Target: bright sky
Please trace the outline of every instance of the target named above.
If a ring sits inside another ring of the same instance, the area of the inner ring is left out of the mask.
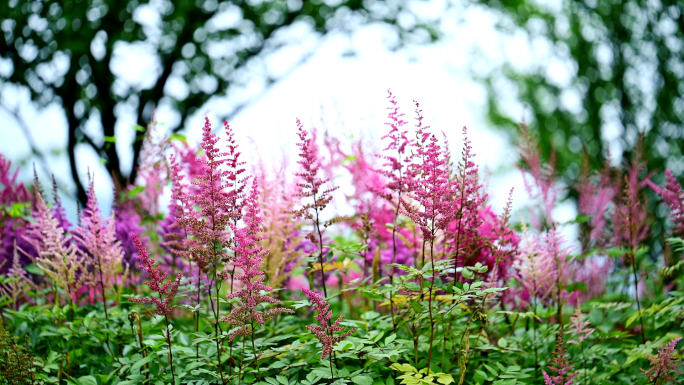
[[[322,127],[321,120],[325,120],[334,131],[376,142],[386,131],[387,88],[391,88],[408,120],[413,125],[413,100],[420,102],[426,124],[436,133],[445,132],[455,154],[460,153],[462,127],[467,126],[481,172],[494,174],[488,182],[491,202],[496,212],[501,211],[511,187],[515,187],[514,210],[519,209],[526,201],[521,175],[514,167],[517,157],[504,134],[490,129],[484,121],[485,89],[472,79],[474,74],[483,74],[507,61],[520,68],[542,65],[562,84],[571,69],[551,57],[549,45],[540,39],[529,39],[521,33],[502,33],[496,29],[497,16],[480,7],[455,6],[443,19],[444,39],[435,45],[416,46],[394,53],[385,48],[392,38],[391,32],[379,25],[366,26],[354,33],[351,39],[339,34],[328,35],[323,41],[305,36],[298,48],[270,56],[265,64],[270,74],[288,74],[260,98],[255,100],[230,122],[248,158],[253,151],[248,138],[252,138],[265,160],[278,161],[281,153],[295,154],[296,132],[295,118],[300,118],[307,127]],[[46,154],[51,170],[62,184],[71,189],[68,162],[65,152],[67,138],[66,119],[57,105],[38,111],[28,102],[28,93],[20,93],[13,87],[5,87],[0,93],[4,104],[17,109],[28,126],[39,150]],[[263,86],[257,80],[227,97],[210,102],[188,120],[184,133],[193,144],[199,142],[204,114],[208,115],[217,128],[221,126],[215,116],[230,110],[236,100],[243,100],[259,93]],[[15,119],[4,112],[0,112],[2,138],[0,152],[14,161],[30,159],[30,149]],[[103,209],[108,213],[112,195],[112,186],[94,151],[84,144],[77,147],[80,167],[79,174],[85,176],[88,168],[96,173],[97,193]],[[130,144],[134,136],[134,115],[132,109],[124,107],[117,109],[116,145],[123,164],[131,166]],[[128,74],[130,83],[142,81],[147,74],[139,70],[141,61],[153,63],[152,59],[141,58],[141,49],[126,47],[112,70],[118,74]],[[511,87],[501,82],[500,89],[507,111],[523,119],[524,107],[514,100]],[[437,17],[442,11],[443,1],[415,2],[416,10],[429,17]],[[159,107],[156,120],[173,126],[175,115],[167,108]],[[318,49],[303,65],[292,67],[304,50],[318,45]],[[574,210],[567,205],[556,214],[557,220],[564,221],[574,218]],[[32,171],[29,163],[20,170],[21,180],[31,181]],[[71,217],[75,217],[75,203],[69,200],[67,208]],[[90,131],[97,142],[104,139],[94,126]],[[356,52],[355,56],[343,56],[351,47]],[[47,175],[42,175],[44,184],[48,184]]]

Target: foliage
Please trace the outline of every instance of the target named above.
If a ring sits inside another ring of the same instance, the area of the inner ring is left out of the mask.
[[[529,141],[522,156],[537,165],[529,174],[533,206],[518,210],[536,212],[536,222],[509,224],[514,207],[510,199],[498,217],[489,206],[467,138],[457,166],[451,165],[449,147],[422,125],[422,112],[416,103],[417,128],[412,135],[405,131],[395,99],[389,93],[389,146],[382,156],[366,152],[360,143],[318,136],[296,125],[302,157],[295,171],[285,168],[272,175],[265,166],[244,164],[229,124],[224,123],[225,142],[213,133],[207,118],[200,151],[171,137],[157,144],[170,163],[167,182],[147,193],[141,183],[116,200],[137,207],[106,218],[98,211],[94,189],[75,226],[65,221],[57,199],[52,206],[44,200],[38,183],[24,196],[6,198],[8,204],[22,203],[21,214],[4,216],[2,236],[12,233],[12,255],[0,280],[0,383],[89,385],[172,384],[290,385],[339,384],[376,385],[408,384],[559,385],[676,383],[682,379],[677,346],[684,323],[684,281],[680,270],[683,239],[671,238],[672,249],[654,251],[657,259],[650,258],[644,242],[651,235],[649,203],[645,190],[665,191],[636,172],[646,157],[618,176],[628,179],[626,193],[591,180],[583,186],[588,209],[575,221],[591,227],[579,233],[579,248],[566,239],[568,225],[553,220],[562,184]],[[354,190],[347,199],[355,215],[338,218],[331,200],[342,198],[328,175],[348,173]],[[127,269],[120,236],[122,227],[128,229],[138,260]],[[681,194],[669,194],[666,198],[677,233]],[[159,210],[159,194],[171,189],[168,211]],[[11,177],[0,175],[12,190],[24,191]],[[682,191],[670,177],[666,191]]]

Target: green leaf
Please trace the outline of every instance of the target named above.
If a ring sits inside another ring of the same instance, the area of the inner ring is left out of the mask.
[[[397,337],[396,334],[393,333],[385,339],[385,345],[387,345],[393,342],[396,338]]]
[[[424,307],[421,304],[414,300],[409,301],[409,302],[411,306],[416,313],[421,313],[424,311]]]
[[[363,385],[372,385],[373,383],[373,379],[367,376],[354,376],[356,377],[352,377],[351,379],[354,384]]]
[[[187,139],[184,135],[173,133],[169,138],[169,140],[178,140],[183,142],[187,144]]]
[[[132,371],[137,369],[148,363],[154,359],[154,356],[150,355],[150,356],[144,358],[138,361],[133,365],[131,366],[130,370]]]
[[[24,268],[28,273],[36,275],[44,275],[44,274],[43,270],[36,266],[35,264],[31,263],[27,265]]]
[[[78,378],[79,383],[83,385],[98,385],[95,377],[88,375],[89,376],[85,376]]]
[[[565,290],[566,289],[568,292],[579,291],[586,291],[587,289],[587,285],[583,282],[576,282],[566,286]]]
[[[114,136],[104,136],[104,141],[108,143],[115,143],[116,141],[116,137]]]

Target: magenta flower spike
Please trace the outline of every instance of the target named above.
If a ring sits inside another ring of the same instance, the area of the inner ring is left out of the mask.
[[[154,267],[155,260],[150,258],[150,254],[146,250],[136,235],[132,235],[133,241],[138,249],[138,257],[140,261],[140,269],[147,272],[145,284],[149,286],[152,291],[157,293],[159,298],[151,296],[147,297],[130,299],[131,302],[152,304],[156,304],[156,315],[166,316],[171,313],[172,309],[171,303],[174,299],[177,292],[180,281],[182,277],[182,273],[178,272],[175,280],[164,281],[169,274],[161,271],[161,267]]]
[[[327,301],[323,300],[322,296],[308,289],[301,289],[313,304],[314,308],[318,313],[314,318],[319,321],[319,325],[307,325],[306,328],[314,334],[322,344],[322,351],[321,358],[322,360],[333,352],[333,348],[336,343],[340,342],[353,333],[357,329],[353,328],[345,333],[345,327],[338,326],[344,317],[344,313],[334,322],[332,322],[332,312]],[[343,332],[338,336],[334,336],[338,332]]]
[[[661,196],[666,205],[671,210],[668,214],[673,224],[673,228],[672,233],[679,236],[684,236],[684,191],[669,169],[665,171],[666,179],[666,184],[664,188],[658,186],[647,180],[647,182],[656,193]]]
[[[240,327],[230,335],[230,341],[239,336],[252,335],[254,328],[254,322],[262,326],[269,320],[278,314],[286,313],[293,314],[293,310],[280,307],[264,311],[257,310],[258,306],[264,304],[279,304],[280,300],[267,296],[273,289],[263,283],[265,276],[261,268],[262,259],[268,255],[268,250],[262,248],[258,243],[265,239],[260,236],[262,219],[258,196],[258,186],[256,178],[253,182],[250,194],[245,203],[247,213],[242,217],[246,227],[238,228],[230,222],[231,229],[233,228],[235,241],[231,247],[235,253],[234,265],[243,271],[236,278],[242,282],[242,288],[236,292],[228,295],[227,299],[239,298],[241,303],[237,306],[225,317],[220,320]]]

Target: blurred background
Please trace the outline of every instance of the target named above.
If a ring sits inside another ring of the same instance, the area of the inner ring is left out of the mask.
[[[502,208],[510,187],[516,187],[516,206],[526,200],[515,147],[519,123],[525,122],[539,138],[543,157],[556,163],[556,173],[567,186],[577,179],[583,166],[599,171],[605,163],[619,167],[632,157],[640,133],[644,135],[643,150],[649,162],[647,171],[658,171],[653,181],[662,185],[661,172],[668,167],[680,180],[684,170],[684,119],[683,3],[678,1],[604,0],[569,1],[485,0],[306,0],[186,1],[86,0],[48,1],[2,0],[0,8],[0,152],[20,168],[19,180],[31,181],[34,163],[41,180],[54,173],[71,218],[75,218],[77,202],[84,202],[88,169],[96,174],[98,196],[107,213],[115,190],[124,188],[135,180],[143,136],[153,115],[162,133],[186,135],[190,143],[198,143],[204,116],[209,116],[218,132],[221,120],[229,120],[247,157],[276,164],[295,152],[296,117],[308,127],[326,128],[339,136],[360,138],[371,148],[379,149],[379,139],[386,131],[387,88],[396,94],[407,119],[413,123],[414,100],[419,101],[428,125],[448,136],[454,153],[460,152],[461,128],[467,125],[480,168],[488,175],[493,207]],[[570,187],[555,219],[566,222],[576,216],[575,192]]]

